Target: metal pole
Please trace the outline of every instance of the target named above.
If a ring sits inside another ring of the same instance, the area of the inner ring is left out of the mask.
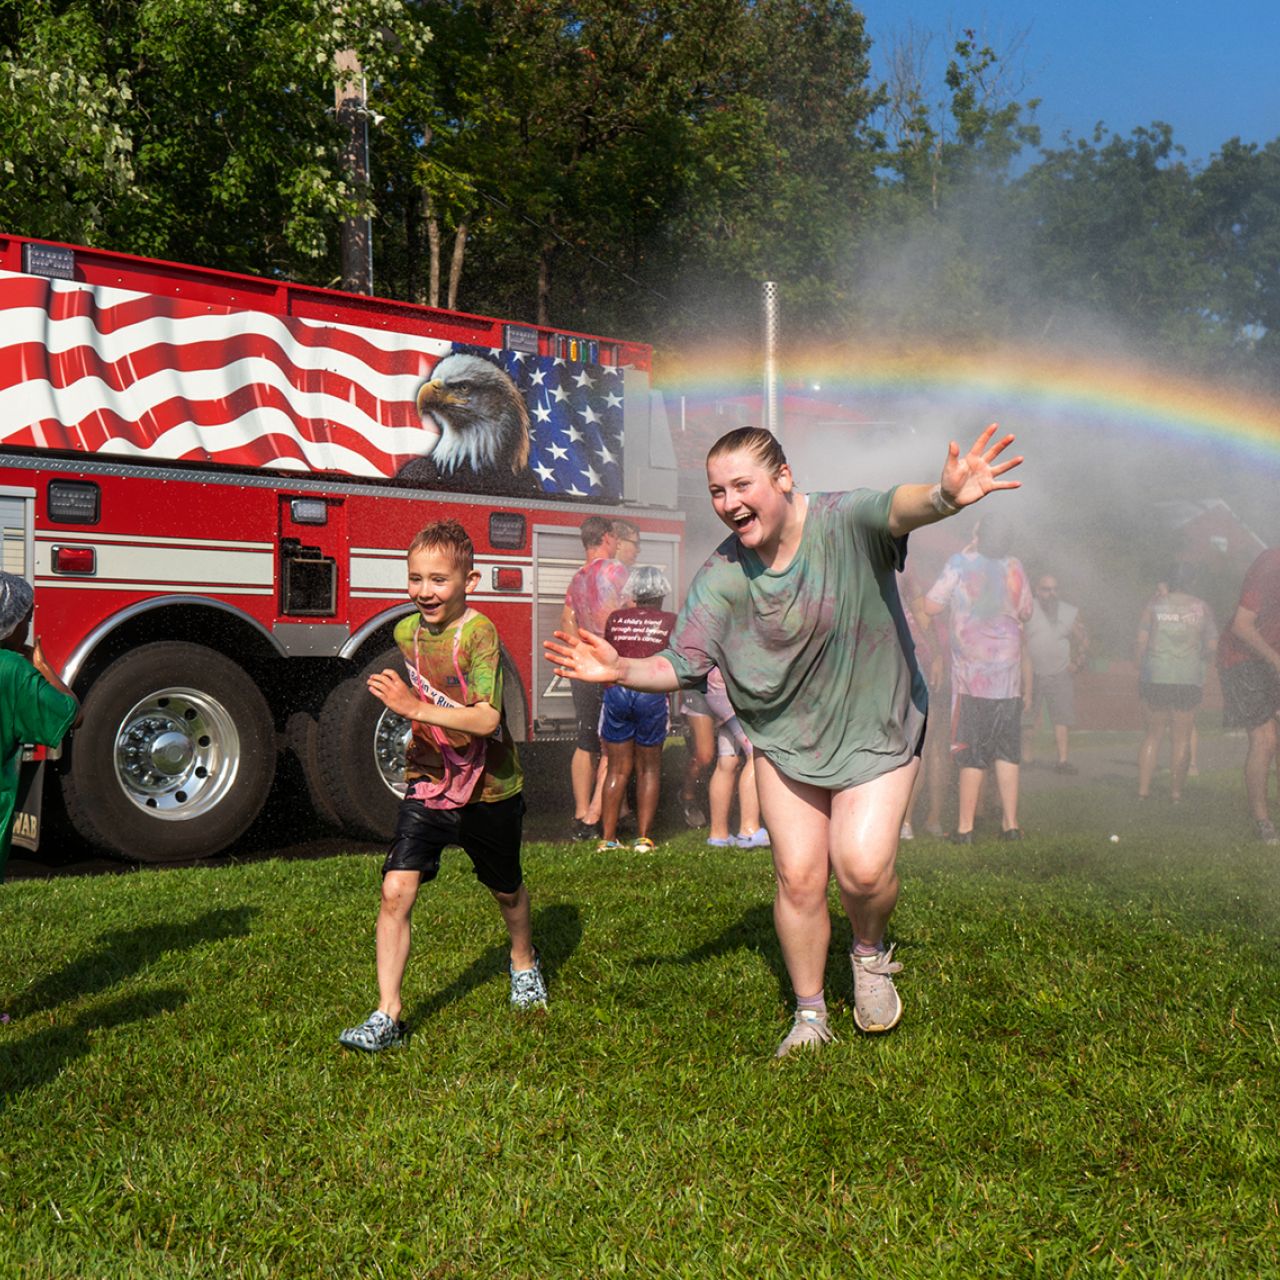
[[[776,436],[781,434],[781,424],[779,414],[777,365],[778,313],[778,284],[767,280],[762,287],[763,319],[764,371],[763,397],[764,413],[762,426]]]
[[[337,79],[335,86],[335,105],[337,118],[345,131],[342,165],[345,177],[351,187],[367,192],[369,175],[368,121],[364,79],[358,55],[353,49],[338,51],[335,60]],[[367,217],[343,219],[341,234],[342,282],[344,290],[371,295],[373,289],[371,224]]]

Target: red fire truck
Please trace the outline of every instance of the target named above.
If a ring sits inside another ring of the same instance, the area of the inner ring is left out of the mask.
[[[93,843],[147,861],[183,859],[216,852],[241,835],[266,803],[282,750],[297,754],[314,805],[337,826],[381,836],[392,822],[407,726],[365,692],[365,672],[397,663],[390,630],[405,611],[404,548],[428,520],[456,517],[474,539],[482,581],[474,603],[493,619],[503,640],[507,717],[517,740],[562,736],[572,722],[572,700],[539,657],[583,552],[577,530],[587,514],[626,515],[642,530],[641,560],[662,565],[678,582],[683,519],[676,508],[676,466],[661,397],[651,391],[647,346],[0,234],[0,523],[4,569],[28,575],[36,590],[35,634],[84,703],[84,721],[29,793],[56,779],[75,828]],[[38,804],[29,799],[14,836],[29,848],[39,839]]]

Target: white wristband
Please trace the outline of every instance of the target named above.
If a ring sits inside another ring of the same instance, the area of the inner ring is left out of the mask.
[[[940,484],[935,484],[929,492],[929,501],[936,512],[942,516],[950,516],[955,514],[962,508],[954,503],[943,494]]]

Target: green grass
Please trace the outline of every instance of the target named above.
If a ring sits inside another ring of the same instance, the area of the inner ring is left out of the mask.
[[[692,835],[674,838],[655,855],[600,858],[578,846],[530,845],[526,865],[554,1005],[549,1015],[509,1015],[499,917],[457,853],[421,899],[406,990],[411,1044],[373,1059],[341,1052],[335,1034],[372,1008],[377,859],[365,856],[5,885],[0,1040],[0,1275],[41,1277],[598,1276],[1280,1275],[1280,860],[1249,840],[1235,771],[1199,780],[1194,807],[1138,812],[1121,785],[1086,784],[1027,796],[1024,845],[915,843],[902,851],[903,899],[894,921],[907,1015],[897,1032],[870,1041],[853,1030],[841,924],[828,977],[838,1044],[778,1065],[769,1057],[788,1020],[789,992],[772,932],[768,852],[706,851]]]

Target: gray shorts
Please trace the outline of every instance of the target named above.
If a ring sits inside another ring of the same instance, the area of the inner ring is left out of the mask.
[[[1074,727],[1075,722],[1073,688],[1073,676],[1069,671],[1055,675],[1035,676],[1033,680],[1033,703],[1027,722],[1033,726],[1038,722],[1041,705],[1047,705],[1050,721],[1054,726]]]

